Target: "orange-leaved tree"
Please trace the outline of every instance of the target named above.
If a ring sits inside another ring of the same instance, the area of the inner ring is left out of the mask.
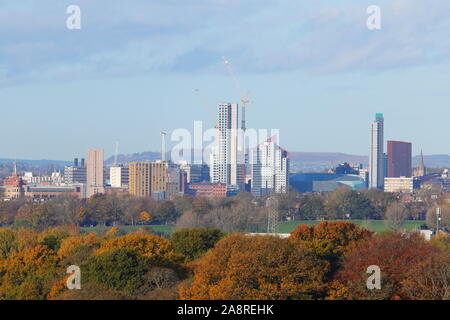
[[[215,246],[200,259],[194,271],[193,282],[189,285],[180,285],[180,298],[185,299],[308,299],[321,297],[325,289],[325,276],[329,267],[329,262],[320,259],[314,254],[298,246],[293,246],[288,240],[270,236],[254,236],[239,234],[233,234],[218,241]]]
[[[126,235],[107,240],[103,242],[98,250],[96,250],[96,254],[99,254],[117,249],[129,249],[134,250],[139,254],[148,258],[152,264],[160,266],[172,266],[177,265],[183,262],[184,256],[178,253],[176,253],[170,240],[165,239],[165,238],[149,234],[137,233],[131,233]]]
[[[1,262],[0,267],[0,299],[24,300],[39,299],[45,299],[49,291],[57,272],[58,259],[54,251],[43,245],[39,245],[33,248],[25,249],[20,252],[11,254],[8,259]]]
[[[63,259],[74,253],[78,248],[85,247],[92,249],[97,249],[100,245],[101,240],[97,235],[93,232],[86,235],[74,235],[66,238],[62,240],[59,248],[57,252],[59,258]]]
[[[336,275],[336,280],[349,289],[344,296],[337,296],[333,298],[348,299],[449,299],[450,267],[450,253],[426,242],[418,233],[390,233],[376,236],[366,242],[361,244],[346,256],[342,267]],[[367,268],[373,265],[378,266],[381,271],[381,289],[368,289],[366,284],[370,274],[367,273]]]
[[[374,234],[370,231],[360,227],[353,223],[341,221],[333,222],[324,221],[315,226],[299,225],[291,234],[290,240],[294,243],[299,243],[321,257],[330,261],[335,269],[340,258],[346,253],[355,248],[357,244],[370,238]]]

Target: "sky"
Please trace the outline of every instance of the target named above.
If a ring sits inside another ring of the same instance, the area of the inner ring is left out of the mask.
[[[87,147],[104,148],[107,156],[114,154],[116,141],[120,142],[120,154],[161,150],[160,131],[193,130],[194,121],[204,121],[204,128],[214,125],[204,101],[215,111],[219,103],[240,101],[241,92],[248,92],[253,103],[247,109],[247,128],[280,129],[280,144],[289,151],[318,152],[339,152],[363,155],[368,154],[369,125],[377,113],[385,113],[385,139],[413,142],[413,154],[448,154],[448,125],[450,117],[450,1],[434,0],[313,0],[294,1],[290,0],[33,0],[0,0],[0,158],[68,160],[85,155]],[[369,30],[366,25],[367,7],[374,4],[381,8],[381,30]],[[78,5],[81,10],[81,30],[69,30],[66,25],[68,5]],[[230,60],[241,89],[237,89],[222,60],[223,55]],[[202,92],[202,99],[194,92],[197,88]]]

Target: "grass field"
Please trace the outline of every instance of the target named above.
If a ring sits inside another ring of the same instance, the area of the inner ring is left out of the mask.
[[[383,220],[345,220],[347,221],[355,223],[360,226],[375,232],[381,232],[388,231],[388,229],[385,225]],[[321,221],[289,221],[281,224],[279,231],[281,233],[289,233],[293,231],[297,226],[301,224],[310,225],[316,225]],[[417,230],[421,228],[419,227],[425,223],[425,221],[406,221],[403,226],[405,230],[411,231],[412,230]]]
[[[379,220],[345,220],[347,221],[355,223],[360,226],[375,232],[383,232],[388,230],[383,221]],[[144,226],[138,225],[140,226],[117,226],[122,230],[124,230],[127,234],[143,227],[148,227],[152,228],[156,232],[164,233],[168,235],[173,232],[173,226],[167,225],[154,225]],[[280,226],[279,233],[289,233],[293,231],[297,226],[301,224],[308,225],[315,225],[321,222],[319,221],[313,221],[306,220],[302,221],[293,221],[283,222]],[[414,230],[420,229],[420,226],[426,222],[424,221],[406,221],[404,225],[404,229],[409,231]],[[110,229],[111,227],[96,226],[98,227],[86,227],[82,228],[83,233],[95,232],[100,234]]]

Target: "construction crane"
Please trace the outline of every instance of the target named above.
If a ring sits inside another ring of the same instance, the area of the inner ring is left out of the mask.
[[[247,130],[246,129],[246,127],[245,110],[247,105],[253,103],[253,102],[248,99],[249,93],[248,91],[244,92],[241,88],[240,82],[239,81],[235,74],[230,61],[225,57],[223,55],[222,59],[227,69],[231,76],[235,86],[238,92],[241,96],[242,110],[242,121],[241,126],[243,131]]]
[[[164,161],[165,161],[166,155],[166,145],[165,136],[170,132],[162,131],[160,132],[161,138],[161,160]]]
[[[212,109],[206,98],[202,93],[200,89],[195,89],[195,92],[196,94],[199,98],[202,103],[208,111],[210,115],[211,121],[213,122],[214,128],[216,128],[218,127],[216,118]]]
[[[119,149],[119,141],[117,141],[116,144],[115,148],[114,161],[114,166],[117,166],[118,161]]]

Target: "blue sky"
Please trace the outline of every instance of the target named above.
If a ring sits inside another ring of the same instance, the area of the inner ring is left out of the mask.
[[[113,153],[116,141],[120,141],[121,154],[160,149],[159,131],[181,128],[193,129],[193,120],[204,120],[207,125],[212,125],[208,112],[195,94],[195,89],[200,88],[211,105],[239,101],[239,95],[221,59],[224,55],[231,60],[243,88],[250,91],[253,103],[248,110],[248,128],[280,128],[281,144],[292,151],[368,153],[369,124],[377,111],[385,114],[385,138],[413,142],[413,153],[448,153],[448,120],[450,116],[450,1],[434,0],[347,1],[237,0],[70,0],[0,0],[0,157],[67,159],[83,155],[88,147],[103,147],[108,155]],[[366,28],[366,8],[374,3],[382,9],[382,30],[371,31]],[[72,4],[80,5],[82,15],[82,30],[66,29],[66,7]]]

